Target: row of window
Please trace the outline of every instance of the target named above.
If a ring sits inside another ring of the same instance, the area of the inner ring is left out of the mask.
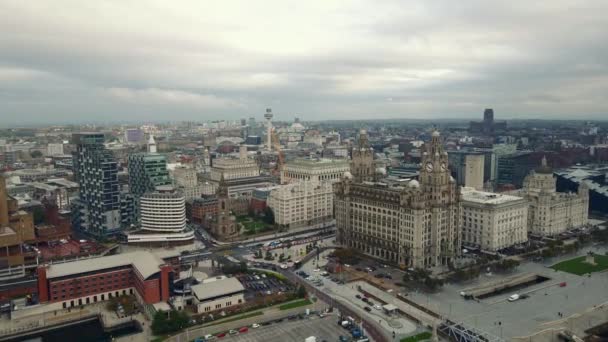
[[[102,301],[106,300],[105,294],[101,294],[99,297],[96,295],[91,297],[81,298],[80,298],[76,300],[72,300],[68,303],[67,301],[62,303],[62,305],[64,309],[70,307],[80,306],[86,304],[90,304],[91,302],[95,303],[98,302],[98,297],[100,301]],[[113,294],[117,297],[119,297],[121,293],[119,292],[121,291],[116,291],[113,293],[108,293],[108,297],[106,298],[110,299],[113,298]],[[127,290],[123,290],[121,295],[126,295],[127,294]],[[129,289],[129,294],[134,294],[133,289]]]

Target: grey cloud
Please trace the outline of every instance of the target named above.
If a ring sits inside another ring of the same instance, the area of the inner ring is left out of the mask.
[[[504,2],[484,1],[359,1],[339,5],[322,1],[262,3],[252,7],[246,2],[229,2],[213,8],[196,1],[176,7],[150,2],[85,3],[68,0],[49,3],[7,1],[0,4],[0,124],[61,121],[111,119],[156,120],[237,118],[261,113],[266,106],[276,106],[277,119],[289,119],[297,112],[303,119],[393,117],[477,117],[484,107],[493,106],[499,115],[518,117],[541,114],[547,118],[567,117],[574,114],[602,119],[608,107],[604,94],[608,91],[608,49],[603,42],[608,41],[607,3],[599,1]]]

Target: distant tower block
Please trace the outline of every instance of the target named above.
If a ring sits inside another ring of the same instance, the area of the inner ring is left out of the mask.
[[[272,120],[273,116],[271,108],[267,108],[264,117],[266,121],[267,125],[267,147],[270,152],[272,149]]]
[[[484,121],[491,122],[493,123],[494,119],[494,114],[493,109],[489,108],[486,108],[484,111]]]

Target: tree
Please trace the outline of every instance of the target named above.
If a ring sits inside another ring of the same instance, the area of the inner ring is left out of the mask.
[[[34,224],[37,225],[38,225],[44,222],[45,218],[44,210],[43,209],[39,207],[35,207],[32,213],[33,217]]]
[[[157,312],[154,317],[151,328],[155,335],[160,335],[174,332],[180,330],[184,328],[188,325],[189,319],[188,315],[182,311],[172,310],[168,312]]]
[[[516,260],[509,259],[505,259],[500,262],[496,263],[496,270],[499,271],[510,271],[520,265],[520,262]]]
[[[296,296],[300,298],[304,298],[306,296],[307,292],[304,286],[300,285],[297,289],[296,294]]]
[[[598,242],[605,244],[608,243],[608,229],[602,229],[604,230],[597,229],[592,232],[593,239]]]
[[[30,152],[30,156],[33,158],[39,158],[43,157],[43,153],[42,152],[38,150],[33,150],[35,151]]]
[[[354,264],[358,263],[358,259],[354,250],[350,248],[341,248],[343,249],[338,249],[334,252],[334,256],[339,259],[340,263]]]
[[[274,214],[273,210],[269,207],[266,207],[264,210],[264,214],[263,221],[268,224],[274,224]]]

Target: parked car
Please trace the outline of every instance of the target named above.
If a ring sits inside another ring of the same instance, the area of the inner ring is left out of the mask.
[[[519,294],[514,294],[509,297],[508,296],[508,301],[511,302],[517,301],[519,298],[520,300],[520,298]]]
[[[234,329],[231,329],[229,332],[230,335],[234,335],[238,334],[238,331]]]
[[[364,309],[365,311],[370,312],[372,311],[370,307],[366,306]]]
[[[254,328],[255,329],[260,327],[260,324],[254,323],[253,325],[252,323],[252,328]]]
[[[248,332],[248,327],[242,327],[237,331],[240,333],[244,333]]]

